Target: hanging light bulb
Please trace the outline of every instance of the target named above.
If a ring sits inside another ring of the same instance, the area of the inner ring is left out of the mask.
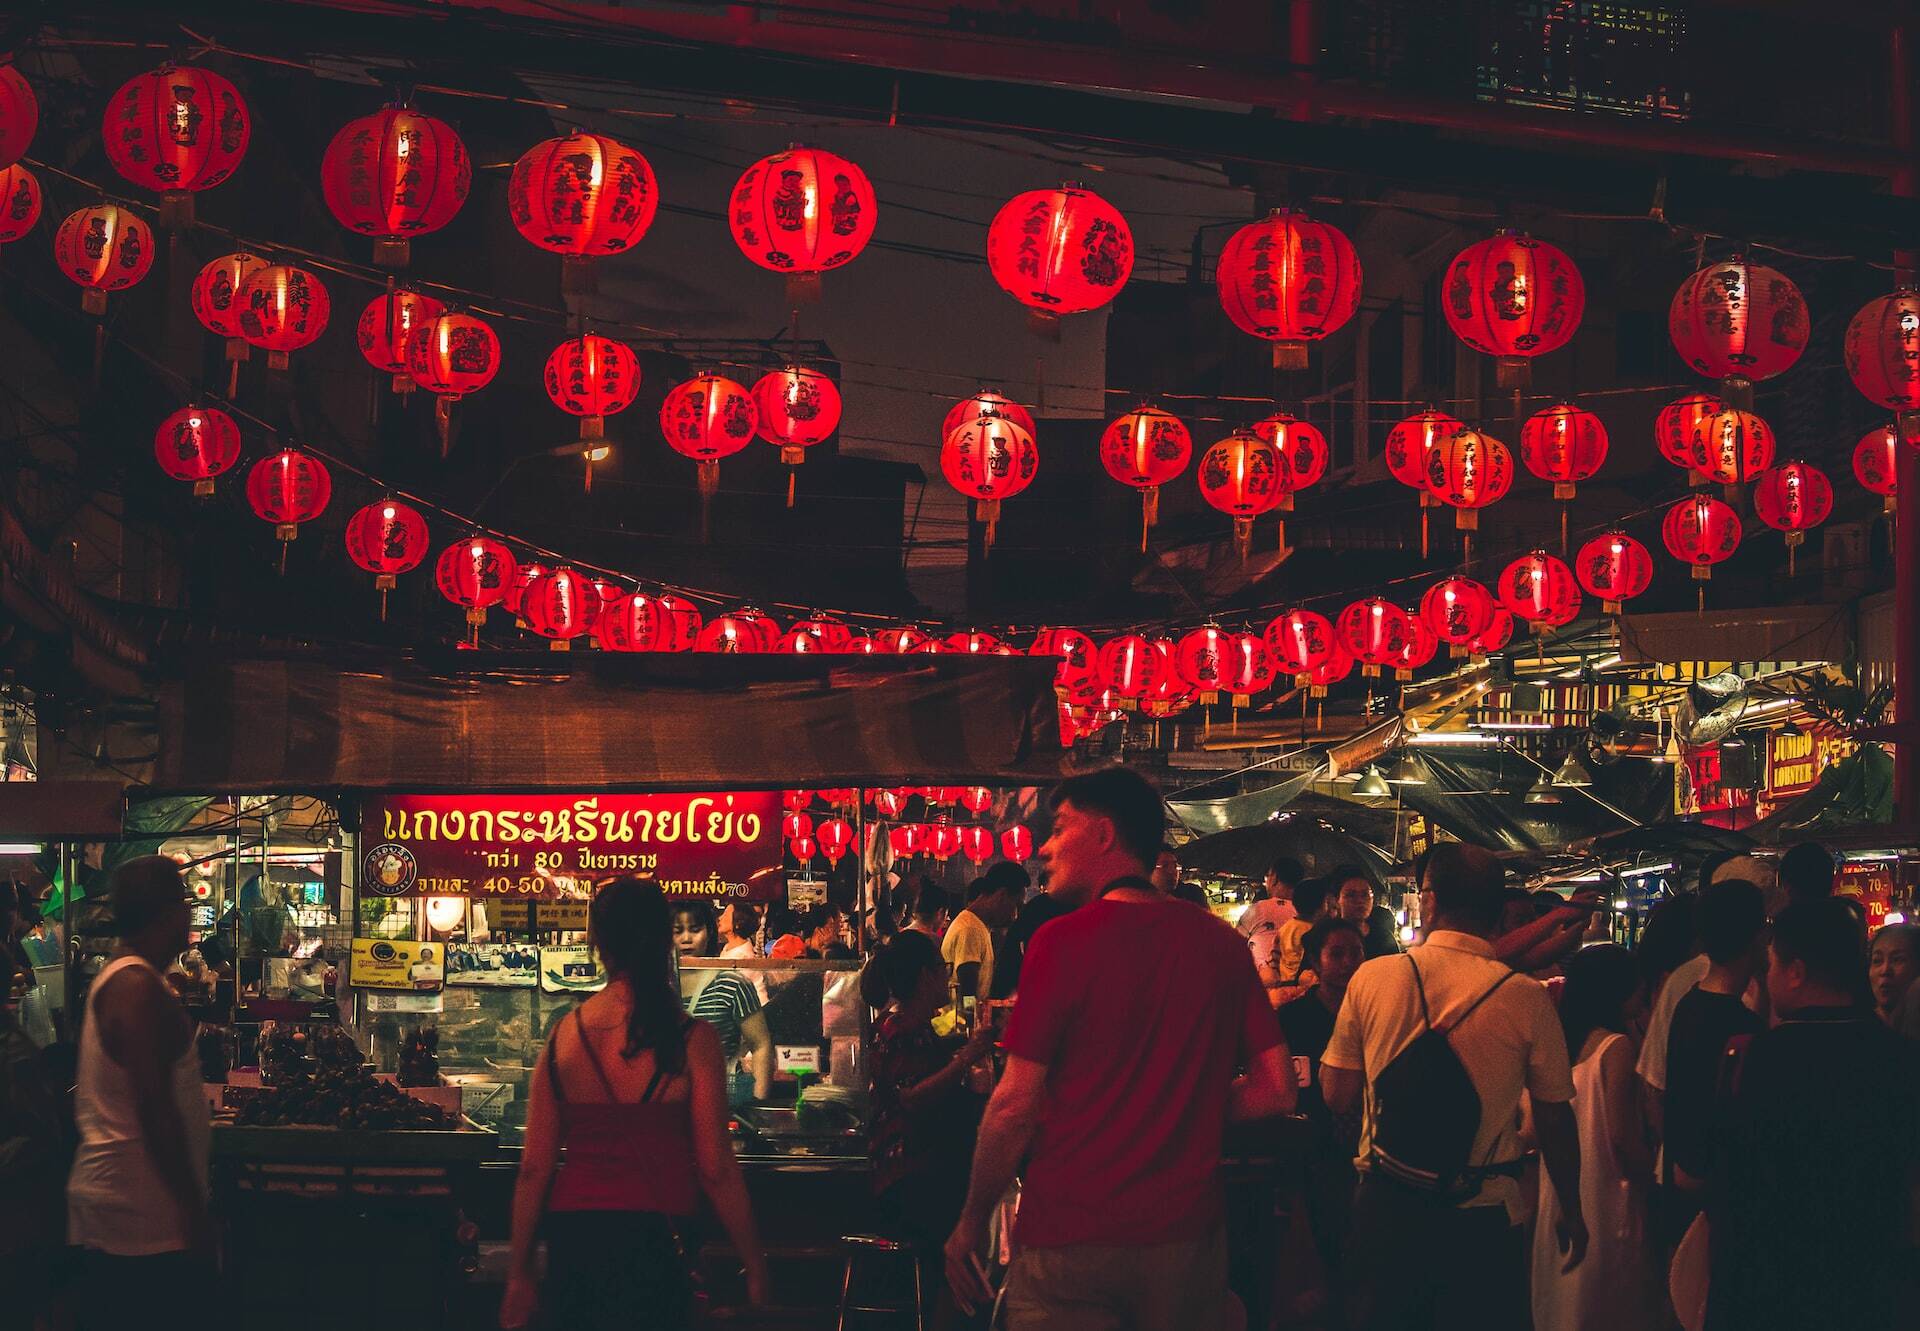
[[[1353,788],[1353,795],[1358,798],[1381,798],[1390,797],[1392,792],[1386,781],[1375,766],[1369,765]]]
[[[1553,777],[1552,784],[1559,787],[1583,788],[1592,786],[1592,777],[1574,750],[1570,750]]]
[[[1524,803],[1531,805],[1559,804],[1562,798],[1547,774],[1543,770],[1524,795]]]
[[[1422,785],[1429,784],[1429,771],[1426,765],[1417,755],[1403,752],[1385,777],[1385,782],[1390,785]]]

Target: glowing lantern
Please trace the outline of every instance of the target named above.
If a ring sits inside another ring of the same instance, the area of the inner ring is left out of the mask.
[[[1473,349],[1496,358],[1496,382],[1503,389],[1523,387],[1530,381],[1529,358],[1554,351],[1568,343],[1581,322],[1585,296],[1582,275],[1570,258],[1556,247],[1521,233],[1504,231],[1468,247],[1453,259],[1443,280],[1442,311],[1454,334]]]
[[[1438,640],[1449,645],[1451,655],[1463,655],[1474,639],[1491,627],[1497,604],[1492,592],[1475,579],[1462,576],[1450,576],[1430,587],[1421,599],[1420,617]]]
[[[589,632],[601,609],[600,597],[585,577],[571,568],[559,567],[533,580],[525,590],[519,613],[531,631],[550,640],[550,649],[557,651],[570,650],[572,640]]]
[[[508,211],[513,224],[531,244],[563,257],[563,289],[576,295],[595,291],[592,260],[625,252],[645,236],[658,210],[658,186],[649,162],[635,150],[607,136],[578,132],[539,143],[518,158],[508,182]]]
[[[524,629],[526,625],[522,613],[527,592],[533,584],[546,576],[552,570],[542,563],[535,561],[519,564],[512,572],[503,603],[508,611],[516,616],[516,626]]]
[[[1422,558],[1428,555],[1429,535],[1428,509],[1440,506],[1440,500],[1428,487],[1427,471],[1429,454],[1438,442],[1465,428],[1463,422],[1447,414],[1429,408],[1397,422],[1388,433],[1384,448],[1385,463],[1394,479],[1418,492],[1421,511]]]
[[[1536,627],[1561,625],[1570,622],[1577,615],[1581,599],[1580,589],[1573,573],[1563,561],[1542,551],[1535,551],[1510,563],[1502,573],[1498,585],[1502,603],[1516,618]]]
[[[945,640],[946,646],[958,654],[973,655],[1014,655],[1014,650],[992,634],[976,631],[951,633]]]
[[[789,307],[818,299],[821,274],[847,264],[864,250],[878,221],[875,194],[866,174],[855,164],[830,152],[795,145],[751,165],[734,186],[727,213],[732,236],[744,255],[760,267],[786,275]]]
[[[1348,605],[1335,622],[1335,639],[1363,666],[1363,675],[1378,676],[1383,666],[1392,665],[1405,648],[1409,633],[1409,618],[1405,611],[1382,598],[1373,597]]]
[[[440,229],[456,215],[468,195],[472,165],[457,133],[443,121],[408,108],[391,107],[349,122],[333,137],[322,159],[322,196],[338,221],[349,230],[374,238],[373,262],[385,267],[403,267],[408,263],[410,238]]]
[[[717,617],[707,622],[696,639],[695,651],[739,654],[771,652],[777,647],[781,634],[778,625],[770,618],[752,609],[744,609]]]
[[[1502,606],[1496,610],[1493,624],[1486,632],[1478,636],[1470,645],[1470,652],[1473,657],[1484,658],[1506,647],[1511,640],[1515,621],[1512,612]]]
[[[1083,668],[1092,665],[1095,652],[1093,640],[1086,633],[1074,628],[1053,627],[1040,629],[1029,648],[1029,655],[1058,657],[1071,666]]]
[[[1027,409],[995,390],[983,388],[972,397],[961,399],[950,408],[943,420],[940,434],[943,439],[961,425],[972,421],[982,415],[996,415],[1015,422],[1030,434],[1038,436],[1033,416]]]
[[[1604,614],[1619,615],[1625,602],[1644,593],[1650,584],[1653,570],[1652,556],[1639,541],[1624,532],[1615,530],[1603,533],[1585,543],[1576,554],[1574,566],[1579,583],[1586,592],[1601,600]]]
[[[831,818],[820,823],[814,833],[821,851],[835,868],[851,847],[854,837],[852,826],[845,819]]]
[[[1456,527],[1467,532],[1478,528],[1478,510],[1499,500],[1507,494],[1512,480],[1512,457],[1503,443],[1477,430],[1462,429],[1437,441],[1428,456],[1428,487],[1440,500],[1456,509]]]
[[[932,853],[937,861],[944,863],[961,850],[961,830],[948,822],[943,821],[932,825],[930,829],[929,844]]]
[[[889,819],[897,818],[904,810],[912,793],[904,789],[894,789],[876,788],[868,791],[869,802],[873,804],[882,817]]]
[[[1133,237],[1121,213],[1097,194],[1070,184],[1056,190],[1025,191],[1003,205],[989,226],[986,251],[988,266],[999,286],[1032,311],[1030,318],[1039,330],[1056,337],[1059,316],[1093,311],[1109,303],[1126,283],[1133,267]]]
[[[796,839],[790,843],[792,852],[796,860],[804,867],[810,870],[811,862],[819,850],[815,839],[809,836]]]
[[[1284,511],[1291,511],[1293,493],[1316,483],[1324,477],[1328,465],[1330,452],[1324,436],[1317,427],[1285,413],[1277,413],[1253,425],[1253,432],[1277,446],[1287,465],[1288,489],[1279,506]]]
[[[162,471],[173,479],[192,483],[194,496],[203,498],[214,493],[214,478],[228,471],[238,460],[242,448],[239,428],[228,414],[216,408],[188,405],[168,415],[157,429],[154,441],[155,456]]]
[[[1727,409],[1727,404],[1717,397],[1693,392],[1663,407],[1657,416],[1654,429],[1655,441],[1662,456],[1672,464],[1688,471],[1696,484],[1707,484],[1707,479],[1697,469],[1696,439],[1709,420]]]
[[[518,573],[518,566],[509,548],[501,542],[477,533],[447,546],[436,561],[435,585],[445,599],[465,608],[467,623],[473,627],[475,642],[479,627],[485,623],[487,608],[506,599]]]
[[[1850,377],[1863,395],[1877,404],[1896,411],[1898,428],[1910,439],[1920,439],[1920,373],[1920,295],[1910,288],[1903,288],[1869,302],[1850,321],[1844,341],[1843,358]]]
[[[795,365],[767,373],[754,384],[752,394],[758,416],[756,429],[760,437],[781,450],[781,462],[792,468],[803,463],[806,449],[827,440],[837,430],[843,412],[840,391],[828,374]],[[787,506],[794,506],[795,476],[789,472]]]
[[[1755,413],[1729,407],[1706,419],[1695,434],[1695,467],[1703,475],[1725,486],[1742,485],[1772,465],[1775,454],[1775,440],[1770,425]]]
[[[928,854],[932,844],[931,827],[925,823],[910,823],[902,826],[908,855]]]
[[[655,644],[661,633],[662,618],[655,598],[636,592],[625,592],[605,599],[592,629],[595,640],[603,650],[626,653],[658,650]]]
[[[994,799],[992,789],[982,786],[963,787],[959,799],[960,804],[970,812],[977,815],[983,813],[991,807]]]
[[[241,333],[239,294],[247,279],[254,272],[269,265],[266,259],[244,252],[235,252],[212,260],[200,270],[190,290],[190,304],[197,319],[210,332],[225,339],[225,356],[231,366],[227,396],[232,397],[237,388],[238,363],[250,359],[250,346]]]
[[[1004,830],[1001,834],[1001,850],[1004,857],[1018,864],[1022,864],[1031,857],[1033,850],[1031,834],[1025,826],[1016,824]]]
[[[1200,702],[1213,703],[1224,686],[1222,682],[1228,669],[1227,653],[1233,636],[1213,624],[1191,630],[1181,637],[1175,645],[1172,661],[1173,672],[1177,678],[1200,692]]]
[[[1187,709],[1202,695],[1181,677],[1175,665],[1176,644],[1168,638],[1154,639],[1154,650],[1160,661],[1160,667],[1154,685],[1139,701],[1141,712],[1158,720],[1175,715]]]
[[[1785,543],[1789,553],[1789,576],[1793,576],[1795,555],[1807,530],[1825,521],[1832,512],[1833,493],[1830,481],[1821,469],[1802,461],[1787,461],[1762,473],[1755,481],[1753,496],[1755,513],[1768,526],[1785,533]]]
[[[704,540],[708,529],[708,506],[718,487],[719,460],[743,449],[757,433],[759,422],[754,400],[745,387],[721,375],[709,371],[669,390],[659,412],[663,434],[672,449],[696,461],[699,494],[702,502],[702,531]]]
[[[436,397],[436,420],[443,456],[450,448],[451,406],[464,396],[489,385],[500,367],[500,342],[490,325],[478,317],[462,312],[449,312],[425,323],[407,346],[408,370],[418,386]]]
[[[1437,653],[1439,641],[1433,630],[1418,615],[1410,615],[1408,622],[1408,639],[1401,652],[1393,662],[1396,680],[1405,681],[1412,679],[1413,672],[1429,664]]]
[[[650,650],[665,652],[683,652],[693,650],[703,626],[703,617],[698,609],[683,598],[664,592],[653,600],[659,619],[659,630]]]
[[[1707,377],[1731,381],[1729,386],[1771,378],[1795,364],[1804,349],[1809,333],[1808,313],[1800,291],[1785,275],[1737,256],[1701,268],[1681,284],[1670,305],[1669,326],[1672,343],[1691,368]]]
[[[897,861],[907,858],[913,853],[914,837],[909,825],[901,824],[888,829],[888,843],[893,856]]]
[[[64,274],[83,288],[82,310],[97,316],[106,313],[108,293],[128,288],[143,279],[153,262],[154,244],[151,228],[130,210],[104,203],[81,208],[68,216],[57,231],[54,242],[55,263]]]
[[[37,127],[38,103],[30,85],[10,60],[0,64],[0,166],[11,166],[29,149]]]
[[[1263,635],[1263,641],[1276,668],[1295,677],[1296,686],[1303,683],[1305,677],[1334,656],[1339,649],[1333,625],[1325,616],[1313,611],[1292,609],[1279,616],[1268,625]]]
[[[331,494],[331,479],[327,467],[315,456],[289,448],[255,462],[249,473],[246,486],[247,500],[258,517],[275,525],[275,536],[282,544],[280,563],[284,571],[286,544],[297,538],[299,524],[315,520],[325,510]]]
[[[944,439],[941,456],[942,471],[951,486],[976,501],[977,518],[985,525],[985,548],[992,548],[1002,501],[1024,491],[1037,473],[1038,453],[1033,435],[1014,421],[998,415],[983,414],[954,428]]]
[[[995,838],[991,828],[979,825],[971,825],[959,830],[960,849],[969,861],[977,866],[985,863],[995,852]]]
[[[1234,543],[1242,562],[1248,557],[1255,518],[1277,508],[1288,492],[1289,476],[1286,462],[1277,445],[1244,428],[1213,444],[1201,458],[1197,476],[1202,495],[1209,505],[1234,518]],[[1284,522],[1280,534],[1280,548],[1285,550]]]
[[[782,803],[784,808],[790,811],[802,811],[811,807],[815,796],[811,790],[787,790],[782,793]]]
[[[1704,494],[1696,494],[1673,505],[1663,520],[1663,540],[1673,555],[1692,566],[1692,577],[1700,582],[1710,579],[1712,565],[1723,561],[1737,551],[1742,535],[1742,526],[1737,513],[1728,504]]]
[[[1897,489],[1899,432],[1892,424],[1870,429],[1857,443],[1853,456],[1853,466],[1856,477],[1867,491],[1883,496],[1883,509],[1889,513],[1894,512]]]
[[[591,333],[563,341],[548,357],[544,371],[544,385],[549,398],[563,411],[580,419],[580,437],[584,440],[603,440],[605,416],[628,409],[638,394],[643,377],[637,356],[626,344]]]
[[[1343,645],[1335,641],[1332,653],[1306,673],[1308,696],[1317,699],[1325,699],[1331,685],[1341,682],[1351,674],[1355,661],[1351,652]]]
[[[241,163],[251,134],[248,109],[235,87],[221,75],[193,66],[166,65],[128,80],[107,103],[103,116],[102,145],[115,170],[132,183],[161,193],[160,225],[173,229],[193,222],[192,194],[224,182]]]
[[[240,335],[252,346],[266,350],[269,370],[286,370],[291,352],[313,344],[325,330],[330,313],[330,296],[315,274],[291,265],[269,265],[254,270],[246,278],[236,298]]]
[[[370,301],[360,317],[356,332],[357,345],[364,359],[375,368],[390,375],[392,392],[404,395],[412,392],[417,385],[408,370],[408,358],[411,342],[422,330],[446,313],[446,306],[440,301],[407,288],[397,288]]]
[[[783,821],[783,834],[789,841],[811,837],[814,829],[813,818],[806,812],[795,811],[787,814]]]
[[[1159,488],[1182,473],[1191,457],[1192,443],[1190,432],[1174,415],[1156,407],[1142,406],[1111,421],[1100,440],[1100,458],[1109,475],[1123,484],[1142,490],[1142,552],[1147,548],[1147,531],[1158,522]]]
[[[1229,693],[1234,708],[1250,705],[1250,694],[1263,691],[1272,685],[1276,676],[1276,665],[1262,635],[1242,631],[1232,635],[1225,651],[1225,668],[1221,677],[1222,688]]]
[[[1324,338],[1344,325],[1356,311],[1361,300],[1362,270],[1353,245],[1338,228],[1312,220],[1303,212],[1281,209],[1236,231],[1222,249],[1216,275],[1221,306],[1240,331],[1272,342],[1275,369],[1299,370],[1307,368],[1307,344]]]
[[[1576,484],[1596,473],[1607,456],[1608,440],[1606,429],[1595,414],[1573,405],[1563,404],[1539,411],[1522,424],[1520,446],[1523,462],[1536,477],[1553,483],[1555,500],[1575,499]]]
[[[36,177],[24,166],[17,164],[0,168],[0,244],[11,243],[24,237],[38,221],[42,208],[42,192]]]
[[[837,653],[847,651],[853,635],[847,625],[837,619],[824,615],[816,614],[808,618],[795,622],[789,630],[789,634],[804,634],[816,640],[818,650]]]
[[[928,640],[926,634],[911,626],[899,626],[881,631],[873,637],[882,651],[888,654],[901,655],[909,654]]]
[[[1165,666],[1153,643],[1145,637],[1130,634],[1115,637],[1102,646],[1099,653],[1099,664],[1102,681],[1120,698],[1128,703],[1135,702],[1151,690],[1163,674]]]
[[[376,575],[375,586],[381,593],[381,618],[385,617],[386,593],[397,584],[397,575],[412,570],[422,562],[429,547],[428,527],[424,517],[411,506],[389,497],[363,507],[350,517],[345,527],[345,546],[350,559],[361,568]]]

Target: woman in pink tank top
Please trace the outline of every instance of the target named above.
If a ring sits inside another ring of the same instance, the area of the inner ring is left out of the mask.
[[[675,1226],[706,1196],[745,1266],[749,1300],[759,1306],[766,1300],[766,1268],[742,1177],[727,1134],[726,1086],[719,1038],[708,1024],[686,1017],[670,978],[670,915],[663,893],[653,881],[623,878],[601,889],[591,907],[592,940],[609,974],[608,986],[556,1024],[531,1081],[525,1142],[513,1205],[511,1268],[499,1320],[506,1329],[527,1326],[541,1310],[552,1325],[586,1329],[644,1325],[664,1331],[692,1325],[692,1285]],[[536,1237],[548,1239],[545,1281],[536,1283]]]

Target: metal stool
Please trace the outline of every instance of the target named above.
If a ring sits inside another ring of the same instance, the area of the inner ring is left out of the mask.
[[[857,1234],[841,1236],[845,1250],[845,1269],[836,1331],[846,1331],[849,1314],[912,1313],[915,1331],[925,1331],[923,1299],[919,1262],[911,1247],[906,1243],[874,1235]],[[913,1301],[911,1307],[899,1304],[855,1303],[853,1288],[857,1264],[863,1256],[869,1259],[882,1255],[894,1258],[904,1257],[912,1267]]]

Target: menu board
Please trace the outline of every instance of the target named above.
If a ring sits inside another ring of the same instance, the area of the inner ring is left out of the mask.
[[[779,899],[783,890],[781,809],[778,792],[584,795],[402,795],[370,798],[363,809],[361,891],[380,897],[445,896],[504,901],[538,901],[578,895],[591,883],[631,874],[655,879],[669,896]]]

